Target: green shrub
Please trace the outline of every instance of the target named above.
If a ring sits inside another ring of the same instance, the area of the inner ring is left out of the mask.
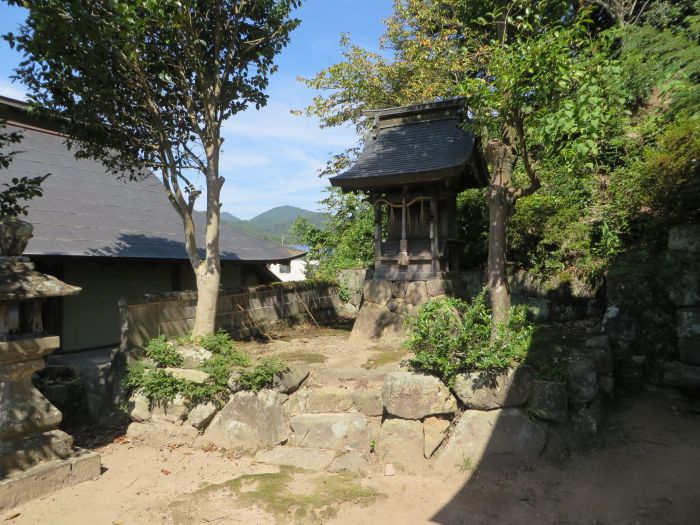
[[[164,336],[152,339],[145,346],[147,356],[155,362],[155,366],[143,361],[137,361],[129,366],[124,382],[125,387],[130,391],[141,390],[148,399],[155,402],[170,402],[179,394],[183,396],[187,405],[191,406],[207,402],[213,402],[220,406],[226,402],[230,394],[228,380],[232,371],[242,370],[240,381],[243,390],[258,391],[272,386],[274,375],[289,369],[277,358],[263,358],[254,367],[247,355],[234,347],[234,342],[226,331],[220,330],[215,334],[200,338],[196,342],[206,349],[212,352],[212,356],[204,361],[198,368],[210,376],[205,384],[197,384],[190,381],[175,378],[161,369],[165,367],[179,367],[182,363],[182,358],[177,352],[177,347],[194,343],[192,336],[183,336],[176,338],[171,342],[166,341]]]
[[[289,370],[288,366],[278,359],[273,357],[268,357],[262,359],[253,367],[243,371],[239,379],[242,389],[256,392],[262,389],[271,387],[275,375],[283,373]]]
[[[234,342],[231,338],[229,333],[223,329],[219,329],[215,334],[200,337],[197,341],[198,344],[208,351],[215,353],[223,353],[233,349],[234,345]]]
[[[129,367],[125,381],[125,386],[130,390],[141,390],[149,400],[157,402],[167,402],[172,401],[175,397],[183,388],[184,381],[176,378],[161,369],[148,368],[141,362],[137,362]]]
[[[148,341],[144,347],[146,356],[154,361],[158,367],[179,367],[183,362],[182,356],[178,354],[176,344],[170,343],[166,340],[164,334]]]
[[[486,290],[483,290],[471,303],[448,297],[431,299],[422,306],[419,316],[408,320],[410,333],[407,345],[416,355],[410,362],[415,368],[436,375],[448,384],[452,383],[456,375],[462,372],[479,371],[498,371],[516,365],[525,359],[532,340],[533,327],[528,321],[525,306],[512,307],[509,321],[501,326],[494,341],[490,341],[492,324],[490,310],[486,301]]]

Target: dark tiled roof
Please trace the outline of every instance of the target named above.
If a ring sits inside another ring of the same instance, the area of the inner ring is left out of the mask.
[[[149,175],[139,181],[120,180],[106,171],[100,161],[76,159],[66,146],[62,137],[52,133],[8,124],[7,131],[19,131],[23,136],[22,142],[7,148],[19,151],[8,169],[0,169],[0,183],[7,182],[13,177],[51,175],[43,182],[44,196],[32,200],[26,220],[34,225],[34,235],[25,251],[25,255],[46,255],[186,259],[182,222],[167,198],[160,182],[155,176]],[[286,260],[300,256],[304,253],[247,235],[222,223],[220,237],[221,259],[260,262]],[[205,214],[197,213],[195,217],[198,246],[203,246]]]
[[[339,175],[330,179],[334,186],[353,188],[405,182],[417,182],[436,180],[459,174],[471,157],[475,142],[475,135],[460,128],[458,116],[430,118],[430,110],[421,114],[425,120],[403,122],[399,120],[401,116],[401,109],[415,116],[417,113],[414,107],[378,112],[380,127],[378,135],[367,144],[358,160],[350,169]],[[385,125],[380,119],[398,119],[395,125]]]

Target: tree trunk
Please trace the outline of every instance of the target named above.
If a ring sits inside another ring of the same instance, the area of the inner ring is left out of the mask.
[[[492,328],[491,339],[493,340],[497,333],[498,325],[508,320],[511,305],[506,262],[507,238],[506,232],[507,222],[513,210],[514,202],[512,183],[512,176],[517,156],[517,152],[511,140],[512,134],[507,129],[502,140],[494,140],[489,142],[486,149],[486,155],[492,170],[487,195],[489,211],[488,283],[492,313]]]
[[[195,322],[192,333],[194,338],[214,334],[221,272],[219,242],[220,232],[220,192],[223,185],[224,179],[219,176],[219,164],[220,142],[217,134],[215,138],[207,148],[207,186],[206,190],[207,198],[207,221],[205,233],[205,258],[195,269],[197,281],[198,298],[195,317]]]
[[[195,316],[195,323],[192,332],[192,336],[199,337],[214,334],[221,272],[218,264],[211,264],[207,261],[203,261],[195,272],[196,277],[198,297]]]
[[[489,234],[488,257],[488,283],[492,313],[492,318],[494,326],[506,320],[511,306],[506,263],[506,248],[507,244],[506,229],[510,208],[504,188],[490,185],[487,194],[489,210]]]

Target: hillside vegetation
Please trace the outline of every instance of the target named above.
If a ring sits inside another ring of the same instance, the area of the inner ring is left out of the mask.
[[[325,214],[308,210],[293,206],[286,205],[273,208],[260,214],[249,220],[243,220],[227,212],[222,213],[222,221],[247,233],[279,244],[299,244],[300,240],[292,231],[292,225],[297,218],[302,218],[316,227],[323,228],[329,220]]]

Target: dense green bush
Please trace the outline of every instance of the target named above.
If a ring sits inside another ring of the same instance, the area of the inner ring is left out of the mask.
[[[239,381],[243,389],[255,392],[265,388],[270,388],[273,383],[274,376],[282,373],[288,371],[288,366],[278,359],[273,357],[268,357],[260,360],[255,366],[245,369],[240,376]]]
[[[148,340],[144,348],[146,356],[155,362],[158,367],[177,367],[181,365],[183,361],[182,356],[177,351],[176,345],[167,341],[164,335]]]
[[[436,375],[450,385],[458,373],[473,371],[499,371],[518,364],[526,358],[532,340],[533,326],[528,320],[525,307],[519,306],[513,307],[509,321],[499,328],[496,338],[491,342],[491,317],[485,289],[470,303],[455,298],[445,297],[432,299],[423,305],[418,316],[408,320],[410,332],[407,345],[416,355],[410,362],[415,368]]]
[[[233,371],[240,371],[239,384],[243,390],[256,391],[271,387],[275,375],[284,372],[289,368],[277,358],[264,358],[254,364],[246,354],[235,348],[235,344],[226,331],[220,330],[213,335],[195,339],[188,335],[176,338],[172,341],[168,341],[162,336],[149,340],[144,347],[147,359],[134,361],[128,368],[124,383],[128,391],[141,390],[148,399],[154,402],[170,402],[179,394],[183,396],[189,406],[211,401],[220,406],[227,402],[230,392],[227,382]],[[183,359],[177,351],[178,347],[197,344],[212,352],[212,356],[204,361],[198,368],[210,376],[206,383],[198,384],[171,376],[164,368],[182,366]]]

